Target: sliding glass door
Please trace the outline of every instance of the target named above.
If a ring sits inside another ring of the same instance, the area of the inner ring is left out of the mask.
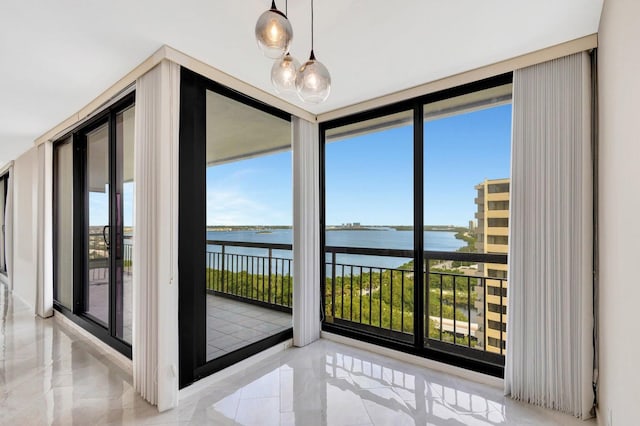
[[[133,168],[134,117],[133,94],[122,101],[54,145],[54,228],[55,232],[54,289],[55,306],[78,323],[128,356],[131,352],[132,289],[131,285],[133,234],[133,205],[134,191]]]

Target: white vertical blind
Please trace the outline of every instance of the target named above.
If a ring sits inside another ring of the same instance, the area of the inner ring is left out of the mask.
[[[134,202],[133,285],[133,357],[134,387],[148,402],[157,405],[160,412],[176,406],[178,394],[178,316],[177,248],[178,162],[179,88],[180,67],[172,62],[164,61],[137,81],[136,90],[134,177],[136,184]]]
[[[593,396],[591,385],[593,352],[592,265],[593,250],[590,70],[590,62],[587,53],[580,53],[519,70],[514,72],[512,163],[508,313],[507,328],[508,332],[505,374],[505,392],[516,399],[565,412],[584,418],[589,417]]]
[[[73,234],[73,221],[74,217],[73,206],[73,148],[71,136],[65,142],[57,145],[55,159],[55,180],[56,202],[55,208],[56,218],[56,237],[55,248],[56,274],[55,279],[57,288],[56,301],[69,309],[73,309],[73,275],[74,271],[73,256],[74,239]]]
[[[53,249],[52,244],[53,238],[52,215],[52,183],[53,177],[52,142],[47,142],[38,146],[38,175],[37,188],[38,192],[37,209],[37,269],[36,314],[44,318],[53,316]]]
[[[293,142],[293,190],[294,194],[293,213],[293,227],[294,231],[293,246],[294,281],[293,304],[293,330],[295,346],[304,346],[318,339],[320,335],[320,278],[319,184],[319,140],[318,125],[293,116],[292,122]]]

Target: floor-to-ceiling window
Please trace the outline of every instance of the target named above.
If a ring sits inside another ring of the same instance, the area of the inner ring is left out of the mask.
[[[54,203],[54,306],[78,323],[126,355],[131,355],[132,287],[131,283],[132,263],[134,182],[133,178],[134,106],[134,95],[131,94],[54,144],[54,177],[53,181]]]
[[[498,375],[502,373],[506,335],[507,265],[511,123],[511,75],[505,75],[322,124],[324,201],[324,329],[462,366]]]
[[[180,328],[181,386],[241,360],[291,336],[291,314],[294,286],[292,251],[292,168],[290,116],[184,69],[181,81],[179,257],[180,271]]]
[[[325,134],[325,253],[326,259],[325,322],[368,333],[376,334],[405,343],[414,341],[414,290],[413,281],[414,213],[413,172],[414,147],[413,111],[409,109],[328,129]]]
[[[207,309],[206,328],[207,342],[206,361],[212,360],[291,328],[292,280],[292,232],[291,131],[289,122],[207,89],[206,96],[207,121],[206,176],[207,272]]]
[[[511,140],[511,84],[504,84],[423,105],[424,163],[425,286],[428,318],[425,323],[425,345],[445,349],[452,346],[455,351],[465,347],[476,350],[472,354],[489,362],[501,363],[502,359],[491,354],[504,355],[506,338],[507,266],[509,215],[509,196]],[[433,249],[434,245],[448,234],[454,237],[459,245]]]

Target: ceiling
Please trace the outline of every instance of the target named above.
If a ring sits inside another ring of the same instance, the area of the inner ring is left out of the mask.
[[[2,0],[0,10],[0,166],[28,149],[36,138],[79,110],[163,45],[168,45],[269,93],[275,94],[270,83],[271,61],[262,56],[256,45],[253,30],[258,16],[271,5],[269,0]],[[377,0],[315,0],[315,50],[317,58],[327,66],[332,76],[332,93],[322,105],[306,105],[291,96],[283,98],[315,114],[329,111],[527,53],[597,32],[603,0],[404,0],[396,2]],[[310,46],[310,2],[291,0],[288,15],[295,31],[291,53],[302,62],[308,57]],[[276,3],[284,10],[284,0]]]

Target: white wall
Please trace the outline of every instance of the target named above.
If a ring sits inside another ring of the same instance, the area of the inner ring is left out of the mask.
[[[640,190],[638,186],[640,179],[640,47],[640,0],[605,0],[600,26],[598,55],[600,128],[599,147],[600,282],[599,289],[600,338],[599,349],[600,360],[599,425],[638,425],[638,387],[640,383],[640,341],[638,337],[638,307],[640,303],[640,282],[634,274],[640,253]]]
[[[37,261],[37,233],[38,217],[37,213],[38,157],[37,148],[33,147],[14,162],[14,213],[13,246],[14,267],[13,274],[14,293],[30,306],[35,313],[37,292],[36,287],[38,266]]]

